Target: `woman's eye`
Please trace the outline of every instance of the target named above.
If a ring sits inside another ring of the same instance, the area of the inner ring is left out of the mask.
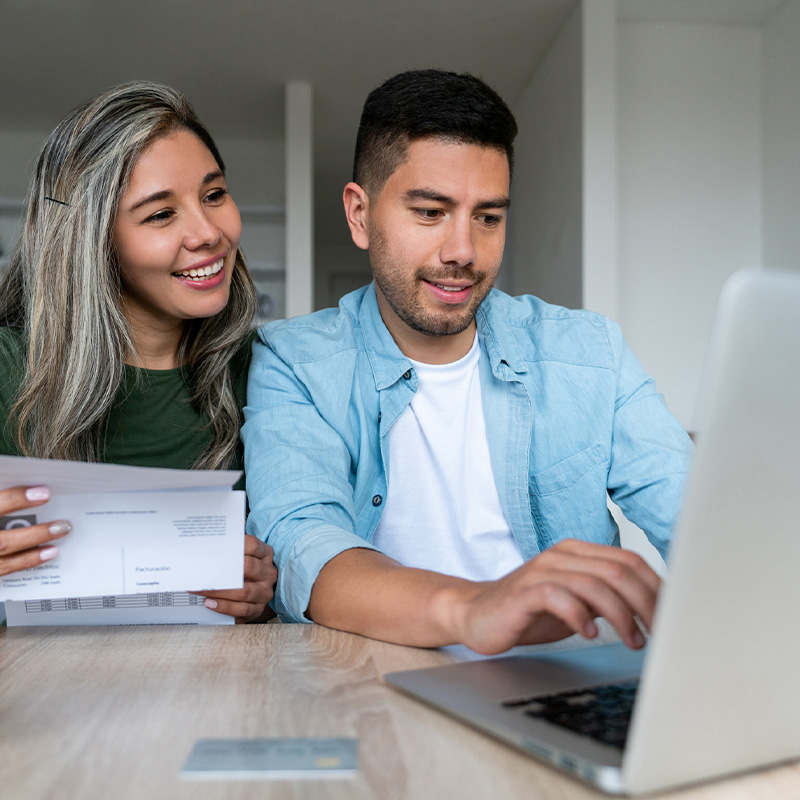
[[[226,189],[218,188],[208,193],[205,198],[206,202],[218,202],[222,200],[228,193]]]
[[[162,222],[167,220],[173,216],[174,212],[170,209],[166,209],[155,213],[151,215],[144,220],[146,222]]]

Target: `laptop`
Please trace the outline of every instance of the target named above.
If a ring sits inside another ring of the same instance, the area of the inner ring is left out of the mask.
[[[721,292],[699,396],[698,443],[650,639],[644,651],[633,652],[618,643],[557,652],[515,654],[385,675],[386,682],[609,793],[646,793],[741,772],[800,757],[800,645],[797,626],[800,613],[800,273],[747,270],[732,275]]]

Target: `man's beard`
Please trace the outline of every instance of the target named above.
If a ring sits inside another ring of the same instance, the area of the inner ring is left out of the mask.
[[[492,284],[484,273],[478,273],[471,267],[450,269],[418,268],[410,280],[401,282],[391,280],[391,274],[402,274],[403,267],[389,264],[389,270],[385,269],[389,261],[384,238],[374,230],[371,234],[372,244],[370,249],[374,279],[383,296],[396,315],[407,325],[414,330],[427,335],[437,337],[453,335],[463,332],[470,326],[481,303],[492,288]],[[425,308],[419,298],[420,284],[422,280],[435,283],[450,280],[468,280],[472,285],[472,294],[466,307],[457,309],[443,309],[433,312]],[[376,270],[376,263],[381,266]]]

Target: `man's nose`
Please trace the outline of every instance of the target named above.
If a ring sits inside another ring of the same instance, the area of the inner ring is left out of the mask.
[[[464,267],[474,263],[476,257],[471,220],[455,217],[448,228],[447,235],[440,250],[440,258],[442,262],[453,266]]]

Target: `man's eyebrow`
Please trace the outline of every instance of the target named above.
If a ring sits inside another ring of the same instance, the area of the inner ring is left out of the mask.
[[[169,198],[174,193],[170,190],[166,189],[148,195],[138,201],[132,206],[128,210],[132,212],[141,207],[150,203],[164,200]],[[224,173],[220,170],[215,170],[206,174],[201,182],[202,187],[220,178],[224,178]]]
[[[455,199],[447,195],[442,194],[433,190],[421,188],[422,189],[412,189],[406,192],[404,196],[407,201],[416,201],[420,200],[438,202],[447,205],[455,206],[457,203]],[[503,196],[477,202],[475,208],[481,209],[504,209],[510,207],[510,200],[507,196]]]
[[[485,209],[485,208],[500,209],[506,209],[510,207],[511,202],[509,197],[505,196],[482,201],[476,204],[476,208]]]
[[[419,188],[421,189],[411,189],[405,193],[405,199],[410,200],[426,200],[451,205],[456,205],[455,199],[451,197],[429,189]]]

